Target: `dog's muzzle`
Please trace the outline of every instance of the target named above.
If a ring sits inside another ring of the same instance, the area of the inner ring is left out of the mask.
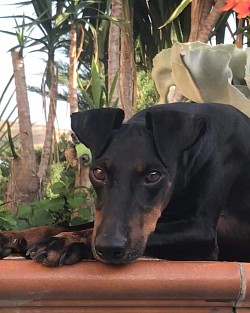
[[[103,262],[108,263],[118,264],[122,263],[126,263],[125,259],[128,246],[126,238],[122,236],[119,238],[111,238],[109,239],[104,236],[97,236],[94,247],[94,254],[96,258]]]

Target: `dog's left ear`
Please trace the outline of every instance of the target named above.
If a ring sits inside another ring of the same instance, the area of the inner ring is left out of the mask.
[[[153,110],[146,113],[146,128],[152,131],[156,147],[160,157],[165,165],[170,166],[174,163],[183,152],[186,151],[196,144],[205,132],[206,124],[205,119],[192,114],[176,111]]]
[[[116,129],[120,128],[124,118],[124,111],[120,109],[110,108],[106,108],[104,109],[96,109],[90,110],[83,112],[76,112],[71,115],[71,127],[73,131],[74,131],[80,142],[87,146],[91,151],[93,158],[97,158],[104,150],[110,136],[112,129]]]

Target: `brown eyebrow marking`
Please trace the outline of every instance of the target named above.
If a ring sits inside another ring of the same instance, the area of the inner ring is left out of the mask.
[[[135,171],[138,173],[143,173],[146,169],[146,165],[142,162],[144,161],[140,160],[136,162],[135,167]]]
[[[142,212],[138,215],[139,214],[133,214],[131,217],[129,225],[131,230],[131,232],[130,237],[132,242],[137,242],[139,237],[139,239],[144,246],[145,246],[148,238],[151,233],[155,230],[157,222],[160,216],[161,216],[162,208],[160,205],[156,205],[156,206],[151,208],[149,212]],[[139,232],[140,230],[140,236],[138,237]]]

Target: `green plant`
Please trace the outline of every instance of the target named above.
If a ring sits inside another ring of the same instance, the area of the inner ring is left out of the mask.
[[[50,172],[45,190],[45,198],[39,201],[36,201],[19,205],[16,216],[10,211],[4,208],[3,197],[4,199],[4,182],[8,178],[1,173],[1,164],[3,168],[3,173],[8,174],[8,163],[4,164],[3,161],[0,165],[0,188],[2,203],[0,199],[0,230],[21,229],[44,225],[74,225],[83,224],[92,220],[93,220],[93,213],[91,205],[93,197],[93,191],[82,187],[77,190],[74,186],[74,169],[67,167],[67,162],[55,163],[50,166]],[[77,217],[74,213],[77,207]],[[6,170],[4,166],[7,166]]]
[[[17,228],[22,229],[30,227],[45,225],[74,225],[83,224],[93,219],[93,215],[92,210],[87,204],[89,193],[84,191],[78,192],[69,192],[69,186],[61,181],[59,181],[54,183],[51,187],[52,191],[56,196],[50,199],[46,199],[39,201],[20,205],[16,216],[17,222]],[[76,207],[80,207],[78,216],[72,219],[72,214]]]
[[[15,219],[15,217],[12,212],[4,208],[4,203],[0,201],[0,230],[12,230],[16,228],[17,227],[17,223]]]
[[[92,209],[89,204],[90,197],[94,197],[92,191],[87,189],[86,190],[76,191],[73,185],[73,177],[70,173],[71,170],[67,169],[64,163],[53,164],[52,176],[50,181],[46,188],[46,198],[42,200],[19,205],[16,216],[4,208],[4,203],[0,202],[0,230],[21,229],[44,225],[74,225],[83,224],[93,219],[93,214]],[[77,217],[72,217],[75,208],[79,208]]]
[[[62,163],[54,163],[50,165],[48,179],[47,177],[47,182],[45,190],[45,194],[47,199],[51,199],[56,198],[61,194],[68,195],[71,191],[68,189],[72,189],[73,183],[74,178],[71,169],[66,168],[67,164],[64,162],[60,162]],[[62,185],[64,189],[61,188]]]
[[[17,136],[13,137],[12,139],[11,132],[11,126],[15,123],[16,119],[10,123],[8,122],[10,118],[14,119],[13,118],[14,111],[16,110],[16,105],[7,116],[6,113],[8,110],[12,99],[16,91],[12,91],[11,95],[6,100],[6,95],[10,88],[14,76],[12,75],[4,88],[2,93],[0,96],[0,122],[1,120],[0,127],[0,154],[1,156],[0,161],[2,158],[2,156],[8,149],[10,145],[10,140],[13,145],[13,142],[19,137]]]
[[[4,150],[3,148],[3,150],[0,157],[0,201],[4,201],[7,184],[10,173],[10,162],[9,160],[11,156],[11,153],[8,145],[7,144]]]
[[[142,70],[137,72],[137,78],[138,93],[137,104],[137,110],[141,110],[152,105],[152,104],[156,103],[158,97],[154,83],[150,74]]]
[[[119,75],[119,71],[115,74],[109,94],[105,86],[105,81],[104,76],[101,71],[94,59],[93,58],[91,69],[91,78],[89,84],[85,86],[86,81],[78,80],[79,86],[80,97],[84,99],[83,103],[89,108],[99,108],[112,106],[111,105],[111,101]],[[113,107],[116,107],[118,103],[118,97],[112,104]],[[83,109],[85,108],[81,106],[81,100],[80,103],[80,108]]]
[[[0,201],[3,201],[4,200],[4,196],[7,184],[7,176],[3,173],[4,171],[5,170],[1,168],[2,166],[1,160],[0,162]]]

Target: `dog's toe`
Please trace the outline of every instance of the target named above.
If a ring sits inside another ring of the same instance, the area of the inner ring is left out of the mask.
[[[27,251],[26,255],[32,259],[34,261],[39,262],[45,265],[50,266],[58,266],[61,254],[62,251],[65,243],[63,238],[52,237],[38,244],[34,245]]]
[[[37,250],[36,245],[31,246],[28,250],[27,249],[26,256],[32,258],[33,254],[35,254],[36,250]]]
[[[90,249],[87,249],[85,245],[81,243],[74,243],[70,245],[69,245],[66,250],[62,253],[59,261],[59,265],[71,265],[76,263],[83,259],[91,259],[92,257]]]
[[[42,251],[39,253],[34,253],[33,251],[33,255],[31,254],[32,256],[31,257],[33,261],[37,262],[41,261],[42,263],[43,261],[47,256],[47,251]]]

